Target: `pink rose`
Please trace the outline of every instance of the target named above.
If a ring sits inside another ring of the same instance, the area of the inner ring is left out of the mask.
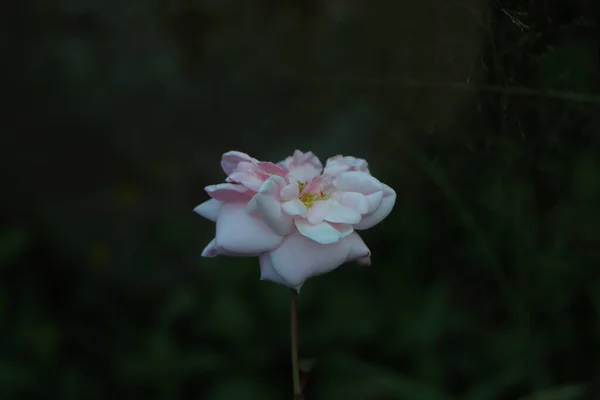
[[[261,162],[243,153],[229,152],[224,154],[222,164],[224,171],[228,174],[227,183],[208,186],[205,191],[213,198],[195,208],[197,213],[217,223],[216,235],[203,252],[203,256],[229,255],[234,256],[251,256],[260,255],[261,278],[299,289],[307,278],[326,273],[349,261],[356,260],[362,264],[370,264],[370,251],[355,230],[372,227],[384,219],[392,210],[396,196],[395,192],[370,174],[365,160],[349,157],[337,156],[329,159],[324,170],[318,158],[312,152],[304,153],[296,150],[292,156],[277,164]]]

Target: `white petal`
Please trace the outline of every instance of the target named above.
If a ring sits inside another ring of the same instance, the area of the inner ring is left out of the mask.
[[[358,223],[361,219],[361,214],[358,212],[352,209],[335,202],[331,202],[330,207],[324,219],[327,221],[335,223],[354,224]]]
[[[307,219],[310,224],[315,225],[322,223],[330,208],[330,201],[326,200],[322,200],[320,201],[315,201],[312,206],[308,211]]]
[[[334,184],[339,190],[347,192],[357,192],[365,194],[368,194],[383,190],[383,184],[373,176],[365,172],[356,171],[341,172],[335,179]]]
[[[368,208],[367,215],[371,214],[377,210],[381,205],[382,200],[384,195],[383,191],[377,191],[377,192],[366,195],[365,197],[368,203]]]
[[[260,280],[267,280],[287,286],[290,286],[286,280],[274,269],[269,252],[260,255],[259,260],[261,273]]]
[[[216,242],[219,248],[230,253],[249,256],[253,255],[257,255],[275,248],[283,241],[283,237],[278,235],[269,228],[262,219],[256,216],[249,215],[246,211],[246,203],[225,203],[222,207],[216,226]]]
[[[363,215],[369,213],[369,203],[366,196],[360,193],[356,192],[343,192],[340,200],[339,200],[341,204],[347,207],[351,208],[356,211]],[[381,193],[380,191],[375,193]]]
[[[268,253],[273,267],[286,283],[285,284],[298,290],[308,278],[327,273],[337,268],[346,262],[356,259],[363,259],[370,254],[361,238],[355,233],[336,243],[326,245],[317,243],[305,237],[298,233],[294,233],[287,237],[278,248]]]
[[[214,222],[217,220],[221,207],[221,202],[215,199],[210,199],[202,203],[193,209],[197,213],[201,216]]]
[[[295,224],[299,232],[304,236],[318,243],[323,244],[331,244],[340,241],[340,232],[327,222],[323,222],[314,226],[304,219],[296,218]]]
[[[266,224],[275,232],[280,235],[288,235],[293,229],[293,217],[283,211],[281,202],[278,195],[279,187],[273,178],[280,178],[278,177],[271,177],[264,182],[260,190],[255,196],[257,209]]]
[[[295,198],[298,198],[299,194],[299,187],[297,182],[293,182],[283,187],[280,192],[280,197],[282,201],[289,201]]]
[[[308,211],[307,207],[298,199],[292,199],[294,200],[284,202],[282,205],[283,211],[292,216],[298,216],[306,218]]]
[[[360,229],[362,230],[370,228],[374,226],[380,222],[388,216],[392,210],[395,204],[396,198],[396,194],[394,190],[390,187],[388,185],[384,185],[384,196],[380,206],[373,213],[369,215],[364,217],[361,221],[354,226],[355,229]]]

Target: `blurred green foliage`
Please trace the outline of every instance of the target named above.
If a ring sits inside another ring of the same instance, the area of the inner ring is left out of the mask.
[[[201,259],[200,253],[213,234],[214,226],[191,212],[206,197],[201,187],[221,180],[219,154],[233,148],[263,159],[281,159],[296,148],[315,151],[324,159],[339,152],[368,158],[373,173],[399,193],[396,209],[386,221],[362,235],[373,252],[373,267],[348,266],[307,282],[300,296],[300,354],[314,360],[305,396],[309,399],[506,400],[583,400],[600,398],[600,129],[599,3],[593,0],[463,1],[212,1],[28,1],[8,5],[7,61],[5,133],[0,150],[3,184],[0,250],[0,399],[291,399],[289,347],[289,292],[283,287],[259,280],[257,259]]]

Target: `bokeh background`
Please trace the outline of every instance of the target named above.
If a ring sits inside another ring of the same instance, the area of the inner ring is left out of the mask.
[[[1,178],[0,283],[0,399],[150,399],[263,400],[292,398],[289,347],[289,292],[282,286],[260,280],[257,259],[202,259],[199,254],[213,236],[214,225],[191,212],[206,197],[202,187],[225,179],[218,165],[221,153],[233,149],[278,162],[298,148],[326,158],[341,153],[367,158],[373,174],[396,189],[399,201],[388,219],[362,235],[374,254],[371,268],[349,265],[307,283],[300,294],[300,356],[315,360],[306,390],[306,399],[507,400],[571,400],[600,398],[600,1],[586,0],[23,0],[3,5]]]

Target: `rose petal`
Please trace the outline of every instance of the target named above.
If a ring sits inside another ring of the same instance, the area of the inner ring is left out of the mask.
[[[287,169],[280,165],[277,165],[273,163],[269,162],[258,162],[257,164],[259,168],[261,168],[264,173],[280,176],[284,177],[288,173]]]
[[[279,198],[280,185],[277,182],[283,179],[279,177],[275,176],[265,181],[258,192],[255,197],[256,201],[256,208],[262,217],[265,223],[276,233],[282,235],[288,235],[293,229],[293,217],[289,214],[283,212],[282,204]]]
[[[292,216],[298,216],[306,218],[308,211],[307,207],[298,199],[294,199],[283,203],[282,206],[283,211]]]
[[[297,183],[293,182],[283,187],[280,192],[280,197],[282,201],[289,201],[291,200],[299,197],[299,187]]]
[[[369,203],[366,196],[360,193],[356,192],[344,192],[339,200],[340,204],[341,204],[354,210],[363,215],[369,213]],[[375,193],[381,193],[380,191]]]
[[[259,258],[260,267],[261,273],[260,280],[267,280],[287,286],[290,286],[288,282],[274,269],[272,261],[269,253],[263,253]]]
[[[323,173],[326,174],[337,175],[343,172],[350,171],[359,171],[364,172],[370,174],[367,161],[366,160],[350,156],[337,155],[328,159],[325,166]]]
[[[380,206],[384,195],[383,190],[382,191],[378,191],[374,193],[369,194],[365,196],[367,200],[368,206],[368,210],[366,214],[368,215],[371,214],[377,210]]]
[[[289,286],[298,289],[308,278],[324,274],[335,269],[348,260],[364,257],[366,253],[361,245],[362,239],[355,233],[336,243],[325,245],[314,242],[298,233],[294,233],[286,238],[278,248],[268,253],[272,266]]]
[[[216,226],[216,242],[219,247],[226,251],[240,255],[256,255],[274,249],[283,241],[283,237],[278,235],[269,228],[262,219],[256,216],[249,215],[246,211],[246,203],[224,203],[222,207]]]
[[[250,173],[246,172],[235,172],[227,177],[226,181],[232,183],[238,183],[249,189],[254,191],[258,191],[262,184],[263,180],[256,176]]]
[[[356,261],[359,265],[363,265],[367,266],[371,264],[371,260],[370,257],[371,253],[369,249],[359,235],[355,233],[355,234],[347,236],[346,240],[351,244],[351,248],[347,258],[345,262]]]
[[[321,161],[311,152],[304,153],[299,150],[295,150],[292,156],[280,162],[280,164],[287,168],[290,176],[299,181],[307,182],[320,175],[323,168]]]
[[[219,249],[216,243],[216,239],[213,239],[204,249],[202,253],[202,257],[215,257],[219,255]]]
[[[329,244],[337,242],[340,240],[340,232],[330,224],[326,222],[323,222],[316,225],[309,223],[306,219],[296,218],[295,221],[295,226],[301,234],[314,241],[321,244]]]
[[[193,211],[197,213],[201,216],[214,222],[216,222],[221,208],[221,202],[214,199],[210,199],[206,201],[195,207]]]
[[[358,212],[350,208],[335,202],[330,202],[330,207],[326,214],[324,218],[326,221],[335,223],[354,224],[358,223],[361,219],[361,214]]]
[[[384,219],[389,215],[395,204],[396,198],[396,192],[389,186],[384,184],[383,199],[380,206],[371,214],[367,216],[364,216],[362,220],[354,226],[355,229],[359,229],[364,230],[373,227]]]
[[[357,192],[365,194],[369,194],[383,190],[383,184],[373,176],[361,171],[349,171],[340,173],[336,178],[334,182],[335,187],[342,191],[349,192]]]
[[[220,255],[227,256],[240,257],[253,256],[257,254],[252,254],[236,253],[228,251],[219,246],[216,241],[215,237],[205,248],[202,253],[202,257],[210,257],[208,258],[216,257]]]
[[[342,239],[351,234],[354,230],[353,225],[340,223],[330,223],[330,225],[336,229],[339,233],[340,237]]]
[[[257,161],[248,155],[248,154],[237,151],[230,151],[222,154],[221,164],[223,171],[228,175],[234,172],[239,163],[243,161],[250,162]]]
[[[248,190],[245,186],[229,183],[222,183],[220,184],[208,186],[204,188],[208,195],[214,199],[225,202],[231,202],[249,200]]]
[[[315,201],[310,209],[308,209],[308,214],[307,218],[309,223],[314,225],[319,224],[325,219],[325,217],[329,211],[330,207],[330,202],[326,200],[322,200],[320,201]]]

